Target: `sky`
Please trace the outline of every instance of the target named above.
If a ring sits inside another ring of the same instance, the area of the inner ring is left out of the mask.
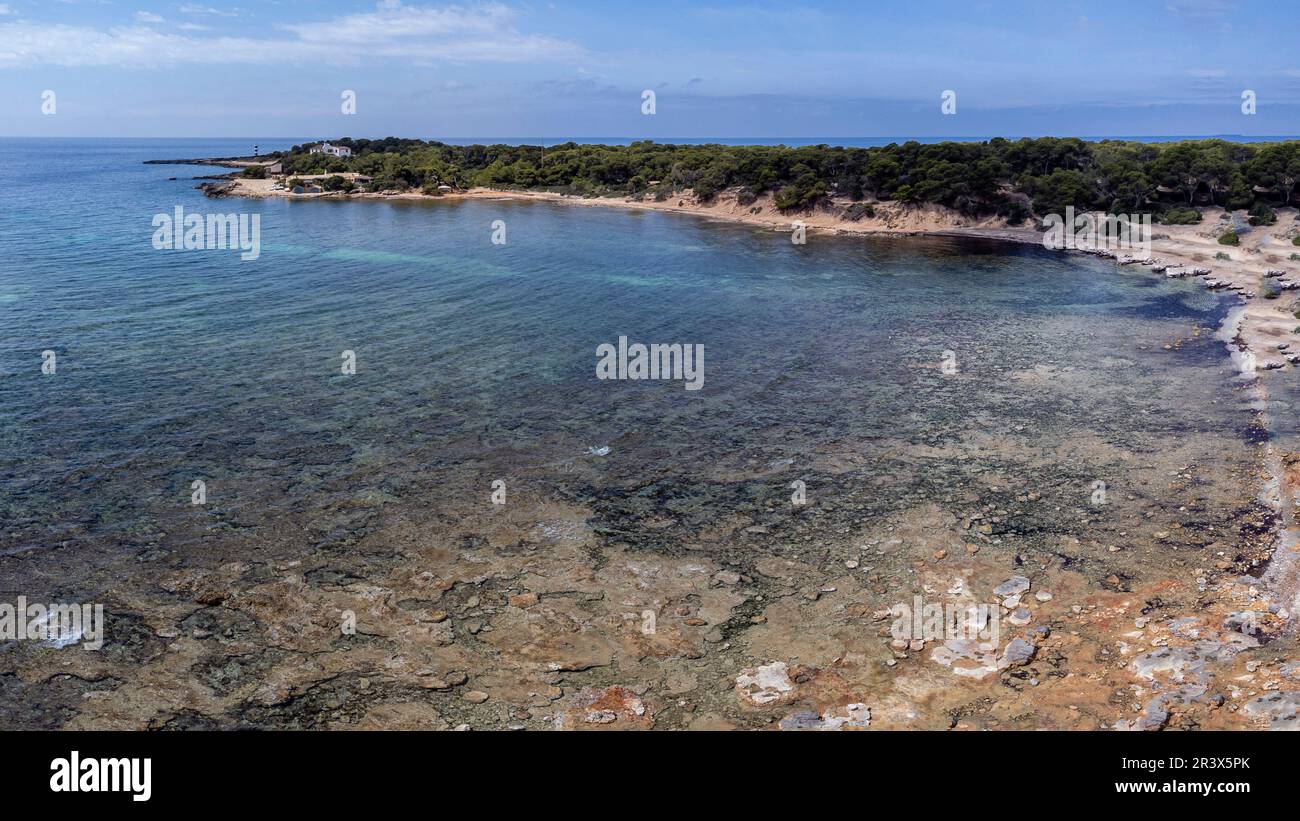
[[[443,3],[436,0],[263,0],[172,2],[145,0],[0,0],[0,136],[239,137],[610,138],[745,138],[1250,135],[1293,136],[1300,132],[1300,4],[1292,0],[1052,0],[859,0],[823,3],[699,0],[577,0]],[[1243,92],[1254,91],[1254,114],[1243,112]],[[643,113],[645,91],[654,92],[654,113]],[[343,97],[355,92],[355,113],[344,113]]]

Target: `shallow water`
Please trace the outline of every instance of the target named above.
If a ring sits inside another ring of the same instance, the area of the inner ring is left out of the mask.
[[[1205,608],[1207,567],[1237,579],[1259,567],[1261,440],[1292,450],[1296,426],[1289,389],[1277,384],[1262,428],[1250,384],[1239,379],[1215,333],[1227,304],[1197,284],[1032,247],[961,239],[811,237],[798,247],[783,233],[673,214],[535,202],[362,202],[207,199],[192,188],[203,167],[142,165],[147,158],[241,154],[247,146],[219,142],[0,141],[13,161],[0,169],[0,600],[103,602],[109,618],[104,652],[75,654],[18,641],[0,644],[0,703],[14,727],[553,726],[593,688],[642,684],[661,705],[691,702],[700,712],[661,710],[657,726],[764,726],[766,719],[712,684],[774,659],[816,666],[811,704],[870,701],[883,726],[946,728],[954,711],[981,710],[980,726],[1113,727],[1134,708],[1111,699],[1124,680],[1074,690],[1112,665],[1139,612],[1175,621]],[[946,668],[914,656],[901,666],[867,615],[915,596],[986,590],[1020,572],[1057,597],[1034,602],[1036,624],[1063,634],[1028,668],[962,689]],[[180,206],[197,213],[253,213],[261,218],[261,257],[243,262],[236,251],[154,251],[152,218]],[[704,346],[703,382],[598,380],[598,346],[619,340]],[[986,709],[1033,679],[1046,685],[1005,716]],[[492,694],[487,703],[462,700],[447,671]],[[343,611],[359,613],[360,634],[340,636]],[[660,619],[658,634],[631,628],[648,609]],[[57,352],[57,371],[41,373],[44,350]],[[356,374],[341,372],[343,351],[356,353]],[[206,503],[192,504],[193,481],[205,482]],[[491,243],[495,222],[505,221],[507,243]],[[496,480],[508,490],[504,506],[491,503]],[[800,481],[808,503],[791,504]]]
[[[72,588],[117,558],[179,551],[196,560],[213,539],[283,539],[276,522],[292,521],[304,549],[359,540],[384,506],[401,505],[408,515],[454,513],[481,503],[493,478],[593,506],[602,532],[662,550],[678,550],[710,525],[788,497],[790,481],[803,479],[816,500],[857,505],[863,518],[961,492],[981,472],[1004,472],[1018,485],[1044,484],[1068,503],[1086,505],[1094,481],[1123,488],[1143,471],[1114,454],[1180,451],[1209,461],[1246,459],[1249,416],[1239,407],[1222,348],[1193,327],[1214,328],[1224,307],[1194,283],[1170,282],[1094,260],[978,241],[814,237],[797,247],[783,234],[674,215],[536,203],[344,203],[204,199],[188,180],[204,168],[142,165],[144,158],[237,153],[244,145],[9,140],[0,193],[8,202],[0,292],[0,418],[4,419],[0,548],[12,580],[38,564],[46,584]],[[682,383],[596,380],[596,347],[621,336],[641,342],[702,344],[706,350],[704,390],[685,391]],[[260,214],[263,250],[255,262],[228,251],[156,251],[150,220],[178,205],[190,211]],[[208,505],[190,505],[192,480],[207,482]],[[342,351],[356,351],[358,374],[340,374]],[[57,374],[40,373],[44,349],[58,352]],[[507,244],[491,244],[492,222],[507,224]],[[956,374],[941,372],[945,350],[955,355]]]

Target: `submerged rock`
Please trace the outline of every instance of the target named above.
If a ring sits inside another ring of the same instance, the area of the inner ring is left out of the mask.
[[[1003,582],[993,589],[993,593],[1000,598],[1014,596],[1024,593],[1030,589],[1031,584],[1028,578],[1021,576],[1014,576]]]
[[[1130,667],[1137,676],[1153,681],[1158,673],[1167,673],[1176,681],[1181,681],[1187,672],[1199,672],[1203,666],[1203,661],[1193,652],[1185,648],[1162,647],[1162,648],[1138,656],[1130,663]]]
[[[630,688],[618,684],[605,688],[591,687],[583,690],[574,697],[573,705],[555,718],[557,729],[649,729],[654,723],[653,712],[643,699]]]
[[[1269,718],[1269,728],[1273,730],[1300,730],[1300,692],[1275,692],[1255,698],[1244,705],[1241,712],[1252,717]]]
[[[849,729],[866,728],[870,723],[870,709],[860,703],[852,703],[838,710],[829,710],[822,714],[810,709],[797,711],[783,718],[779,723],[780,730],[807,730],[830,731]]]
[[[1032,660],[1038,648],[1031,642],[1021,638],[1013,640],[1008,644],[999,661],[999,667],[1023,666]]]
[[[996,646],[990,643],[983,643],[962,639],[951,639],[935,647],[930,656],[932,661],[950,669],[954,674],[979,679],[997,673],[999,669],[997,662]]]
[[[783,662],[775,662],[756,668],[745,668],[735,680],[735,690],[741,699],[755,706],[765,706],[785,699],[792,695],[795,683],[790,679],[787,663]]]

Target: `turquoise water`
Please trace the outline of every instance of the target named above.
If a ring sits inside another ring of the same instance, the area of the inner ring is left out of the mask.
[[[216,556],[327,551],[372,538],[395,512],[437,531],[441,517],[475,515],[493,477],[506,476],[534,499],[559,498],[590,507],[598,533],[653,549],[675,551],[718,522],[788,496],[788,482],[800,477],[860,519],[960,491],[977,473],[1002,470],[1031,485],[1085,487],[1099,476],[1122,484],[1125,470],[1097,444],[1150,452],[1192,448],[1210,460],[1246,460],[1248,416],[1238,406],[1221,347],[1191,329],[1216,326],[1224,306],[1195,285],[1033,248],[972,241],[813,237],[796,247],[785,234],[675,215],[543,203],[206,200],[189,179],[212,169],[141,164],[147,159],[244,154],[248,141],[2,141],[0,254],[0,570],[15,590],[103,591],[158,564],[201,564]],[[595,379],[596,348],[621,336],[640,341],[705,345],[705,389],[686,392],[680,382],[609,382]],[[151,219],[180,205],[188,211],[260,215],[261,258],[242,262],[234,251],[155,251]],[[189,504],[194,479],[207,482],[207,505]],[[945,351],[954,351],[960,372],[947,377],[939,369]],[[42,350],[57,352],[57,373],[41,374]],[[508,243],[491,244],[493,221],[506,221]],[[339,372],[344,350],[356,352],[357,374]],[[830,539],[838,522],[832,517],[809,533]],[[674,525],[650,527],[667,510]]]

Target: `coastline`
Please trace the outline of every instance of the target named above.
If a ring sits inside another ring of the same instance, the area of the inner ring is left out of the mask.
[[[1264,298],[1264,283],[1300,282],[1300,263],[1290,260],[1290,238],[1300,233],[1300,209],[1278,209],[1275,225],[1254,227],[1242,234],[1239,246],[1221,246],[1216,239],[1224,230],[1244,224],[1244,217],[1218,208],[1201,208],[1202,221],[1195,225],[1154,225],[1149,259],[1071,249],[1075,253],[1087,253],[1112,259],[1116,266],[1137,265],[1169,278],[1199,278],[1207,289],[1234,295],[1236,303],[1216,332],[1252,401],[1260,428],[1268,430],[1268,384],[1262,371],[1293,371],[1300,365],[1300,342],[1292,343],[1300,320],[1283,308],[1294,303],[1296,291],[1284,290],[1277,299]],[[1010,226],[1001,218],[971,218],[937,205],[907,206],[892,202],[871,203],[873,213],[854,219],[844,216],[853,203],[842,198],[806,213],[781,213],[770,192],[742,205],[734,191],[725,191],[703,204],[686,192],[658,202],[648,198],[586,197],[549,192],[480,188],[429,195],[421,193],[296,193],[274,189],[275,179],[248,179],[231,172],[224,181],[199,185],[209,197],[426,201],[529,201],[665,212],[748,225],[788,234],[797,220],[812,234],[870,237],[960,237],[1043,246],[1040,230]],[[1259,502],[1274,512],[1278,524],[1264,577],[1268,591],[1280,601],[1272,604],[1288,614],[1300,613],[1300,526],[1294,514],[1300,506],[1300,473],[1295,462],[1266,443],[1261,450],[1260,463],[1264,486]],[[251,162],[210,159],[195,164],[247,167]],[[1163,350],[1176,351],[1184,340],[1170,340]],[[1295,632],[1300,621],[1287,618],[1287,632]],[[1283,277],[1269,276],[1269,271],[1285,270]],[[1230,259],[1215,259],[1222,251]]]
[[[907,206],[892,202],[871,204],[875,214],[854,219],[843,216],[849,200],[833,199],[831,206],[806,213],[780,213],[769,192],[746,204],[738,203],[735,191],[722,192],[709,202],[701,203],[688,193],[660,200],[607,197],[584,197],[548,192],[479,188],[429,195],[418,193],[296,193],[273,189],[274,180],[253,180],[231,175],[227,182],[202,186],[208,196],[219,197],[425,201],[499,200],[548,202],[591,207],[612,207],[683,214],[789,232],[796,221],[804,224],[809,232],[851,236],[940,236],[976,238],[1042,246],[1042,233],[1036,229],[1011,226],[998,217],[972,218],[936,205]],[[1290,302],[1284,290],[1282,298],[1268,300],[1262,294],[1269,270],[1287,271],[1275,282],[1300,282],[1300,263],[1287,259],[1294,248],[1288,240],[1300,233],[1300,209],[1281,208],[1275,225],[1257,227],[1242,235],[1240,246],[1219,246],[1217,236],[1238,222],[1231,213],[1217,208],[1202,208],[1203,220],[1195,225],[1155,225],[1150,261],[1132,260],[1171,278],[1198,277],[1209,289],[1235,293],[1246,309],[1239,326],[1227,343],[1242,353],[1254,353],[1256,370],[1292,369],[1300,363],[1300,342],[1296,352],[1284,352],[1276,345],[1289,339],[1300,321],[1281,308]],[[1233,356],[1241,371],[1250,367],[1243,357]],[[198,160],[196,164],[217,165],[232,161]],[[1227,252],[1231,259],[1215,259],[1218,252]]]

